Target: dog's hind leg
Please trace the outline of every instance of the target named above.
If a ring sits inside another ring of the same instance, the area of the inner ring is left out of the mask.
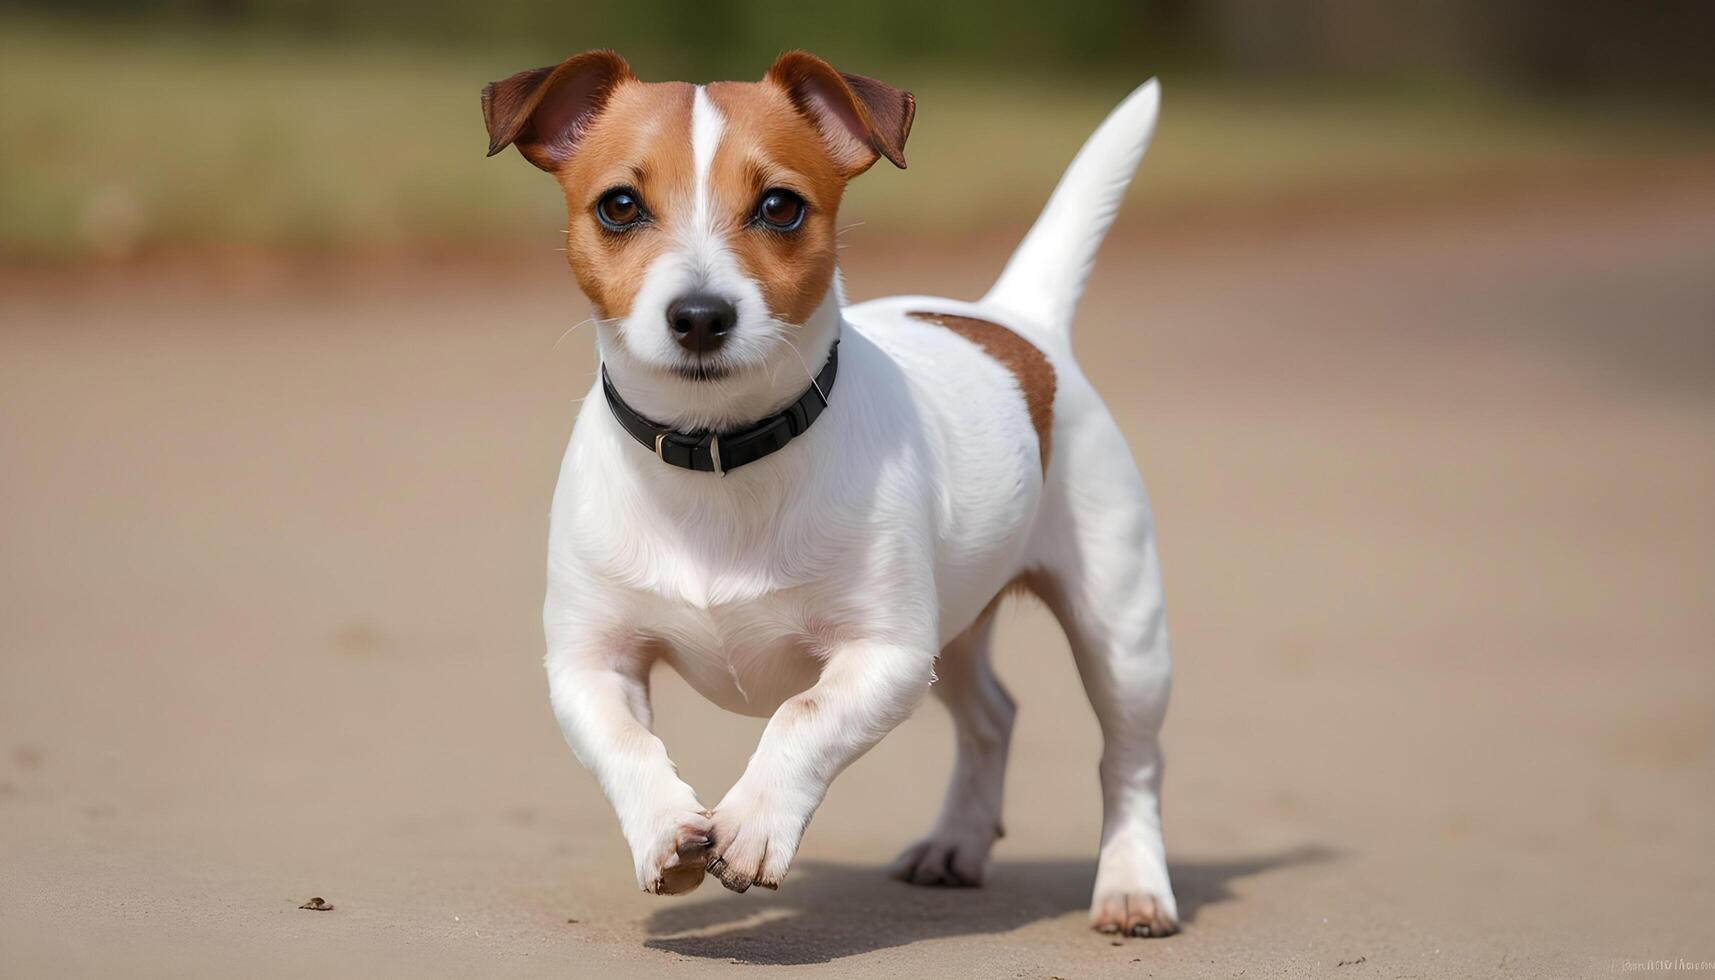
[[[929,834],[903,851],[889,868],[889,875],[914,884],[949,886],[981,885],[987,860],[996,839],[1001,836],[1001,804],[1007,754],[1016,708],[992,671],[989,654],[992,615],[987,615],[946,646],[937,662],[937,681],[930,689],[952,714],[956,740],[956,760],[940,815]]]
[[[1104,745],[1099,768],[1103,797],[1103,830],[1091,915],[1095,929],[1137,936],[1160,936],[1177,932],[1177,910],[1168,874],[1160,814],[1163,761],[1158,739],[1171,687],[1171,664],[1160,573],[1152,519],[1143,486],[1115,422],[1095,405],[1068,439],[1056,434],[1055,448],[1068,457],[1055,461],[1059,479],[1051,479],[1036,532],[1037,571],[1028,581],[1060,622],[1101,729]]]

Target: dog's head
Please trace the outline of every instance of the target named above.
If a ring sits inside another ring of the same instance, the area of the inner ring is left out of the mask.
[[[692,84],[639,82],[625,61],[611,51],[591,51],[490,84],[481,95],[492,155],[514,144],[531,163],[557,177],[568,205],[567,259],[603,324],[604,351],[611,337],[642,370],[683,381],[716,380],[767,367],[825,301],[836,277],[836,215],[846,183],[883,156],[900,168],[914,112],[913,96],[867,77],[843,73],[801,51],[782,55],[759,83]]]

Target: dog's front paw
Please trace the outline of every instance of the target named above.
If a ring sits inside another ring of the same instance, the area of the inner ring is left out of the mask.
[[[714,841],[707,871],[718,878],[727,889],[742,893],[753,885],[776,890],[785,876],[801,838],[806,820],[794,811],[769,802],[763,797],[741,792],[736,788],[714,810]]]
[[[1115,892],[1098,895],[1092,903],[1091,916],[1092,928],[1103,933],[1140,937],[1166,937],[1178,932],[1179,928],[1171,903],[1146,892]]]
[[[661,829],[650,843],[634,852],[638,881],[643,891],[660,895],[675,895],[687,893],[697,888],[702,882],[711,853],[713,821],[706,812],[690,811],[663,818],[660,822]]]

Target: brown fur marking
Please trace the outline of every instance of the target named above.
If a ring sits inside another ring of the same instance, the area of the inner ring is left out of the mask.
[[[1028,413],[1038,437],[1042,469],[1046,472],[1050,451],[1053,405],[1057,383],[1054,368],[1040,349],[1009,328],[983,319],[953,314],[913,311],[908,316],[945,327],[976,344],[1014,374],[1025,400]]]
[[[712,162],[710,178],[714,212],[723,220],[720,232],[737,257],[742,268],[760,287],[772,316],[790,325],[807,321],[832,284],[837,258],[837,215],[846,182],[811,123],[796,111],[786,91],[770,80],[759,83],[719,82],[706,86],[707,96],[724,118],[723,135]],[[763,191],[779,187],[799,194],[809,209],[796,232],[780,233],[754,225],[751,220]]]
[[[578,151],[571,154],[556,172],[568,205],[567,259],[578,282],[602,318],[627,315],[650,263],[671,245],[672,224],[691,214],[694,194],[694,167],[689,137],[694,87],[684,83],[644,83],[627,79],[616,86],[603,110],[580,138]],[[594,215],[595,202],[609,189],[628,185],[640,194],[644,207],[663,221],[622,235],[604,231]]]

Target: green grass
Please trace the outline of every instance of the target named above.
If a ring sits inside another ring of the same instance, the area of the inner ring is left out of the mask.
[[[514,243],[551,241],[563,225],[559,195],[552,182],[511,153],[488,161],[477,96],[482,84],[536,60],[488,48],[466,56],[438,49],[168,34],[115,35],[11,17],[0,25],[0,259],[66,260],[154,251],[235,248],[304,251],[435,249],[472,251]],[[1417,92],[1262,93],[1168,80],[1161,129],[1133,195],[1149,203],[1245,199],[1364,184],[1402,189],[1493,173],[1563,169],[1707,151],[1715,144],[1710,129],[1613,113],[1569,114]],[[1081,140],[1131,83],[1039,84],[907,73],[895,80],[917,92],[920,108],[905,175],[882,165],[855,184],[846,215],[875,229],[956,231],[1023,220],[1036,209]]]

